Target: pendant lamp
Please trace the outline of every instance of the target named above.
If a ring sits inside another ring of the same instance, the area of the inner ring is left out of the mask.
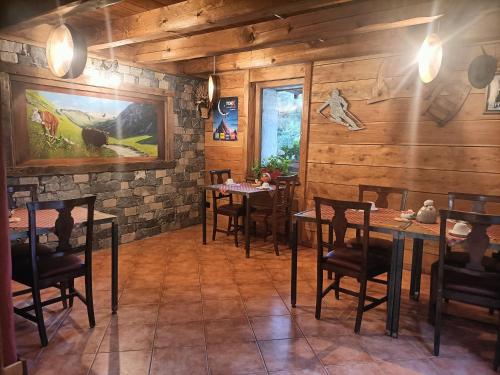
[[[47,41],[46,50],[46,54],[49,68],[54,75],[61,78],[75,78],[82,74],[85,67],[87,58],[87,48],[84,36],[68,25],[62,24],[52,30]]]

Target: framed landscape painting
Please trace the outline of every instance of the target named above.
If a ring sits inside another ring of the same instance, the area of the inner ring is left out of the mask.
[[[122,93],[118,91],[111,93],[100,90],[94,91],[12,81],[12,129],[15,164],[24,166],[66,164],[120,163],[156,161],[165,159],[165,118],[166,102],[165,98],[148,95],[134,95],[129,92]]]

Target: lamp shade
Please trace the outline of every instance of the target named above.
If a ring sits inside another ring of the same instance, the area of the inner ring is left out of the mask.
[[[61,78],[76,78],[82,73],[85,67],[87,58],[87,47],[84,37],[68,25],[63,24],[52,30],[47,41],[46,54],[49,68],[54,75]]]
[[[424,83],[428,83],[432,81],[438,74],[441,66],[443,54],[442,49],[442,43],[438,35],[434,33],[427,36],[424,40],[419,51],[418,58],[419,71],[419,75],[421,79]]]
[[[208,98],[209,102],[211,105],[218,99],[219,95],[219,86],[220,88],[218,76],[214,75],[210,75],[208,81]]]

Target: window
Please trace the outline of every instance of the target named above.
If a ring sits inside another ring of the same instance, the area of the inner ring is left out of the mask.
[[[299,173],[301,124],[303,97],[303,89],[302,85],[289,85],[285,86],[262,88],[261,95],[260,112],[260,142],[260,148],[260,161],[263,166],[274,160],[283,160],[288,161],[289,166],[288,173]]]

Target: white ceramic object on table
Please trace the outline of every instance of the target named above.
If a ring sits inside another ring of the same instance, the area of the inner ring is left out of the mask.
[[[373,211],[377,211],[379,210],[376,206],[375,202],[371,201],[369,201],[367,202],[371,204],[371,206],[370,210]]]
[[[461,237],[467,237],[471,230],[467,224],[468,223],[461,221],[457,221],[454,225],[452,229],[448,232],[451,235]]]
[[[423,223],[427,224],[431,224],[436,223],[437,215],[437,211],[435,207],[434,206],[434,201],[432,200],[426,200],[425,202],[424,200],[424,205],[418,212],[416,218],[417,221]]]
[[[230,185],[234,184],[234,180],[232,178],[228,178],[225,183],[227,184],[225,185]]]

